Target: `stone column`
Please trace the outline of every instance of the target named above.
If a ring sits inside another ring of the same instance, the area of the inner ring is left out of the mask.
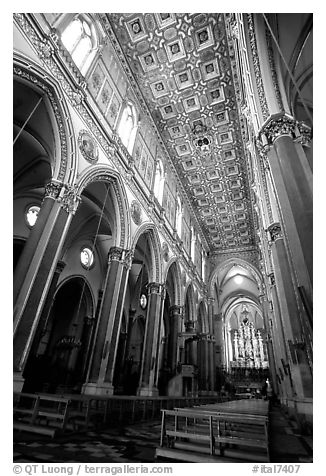
[[[156,388],[157,358],[160,328],[162,317],[165,296],[164,287],[162,284],[153,282],[148,284],[148,291],[149,295],[147,311],[142,362],[140,380],[140,386],[137,393],[142,396],[154,396],[158,395],[158,389]]]
[[[287,342],[286,343],[287,348],[291,356],[290,369],[296,394],[298,398],[312,397],[312,376],[305,353],[304,348],[305,344],[303,330],[301,321],[302,317],[302,310],[298,304],[298,297],[295,292],[286,250],[284,243],[281,227],[279,223],[275,223],[269,226],[268,230],[270,234],[272,259],[276,285],[278,300],[282,317],[284,324],[284,331]]]
[[[72,219],[80,200],[74,187],[64,186],[54,181],[45,187],[45,198],[37,221],[31,232],[30,238],[27,242],[15,271],[14,294],[14,342],[13,346],[14,358],[14,390],[21,390],[23,383],[22,373],[25,366],[38,325],[41,314],[65,239]]]
[[[216,374],[215,353],[215,337],[211,335],[208,342],[209,346],[208,345],[209,355],[209,390],[212,394],[213,393],[215,392],[216,382]]]
[[[62,261],[58,261],[52,280],[50,286],[44,306],[42,312],[37,329],[33,342],[31,352],[37,354],[42,344],[41,340],[46,330],[52,307],[54,300],[54,296],[59,278],[66,264]]]
[[[269,314],[268,303],[266,295],[262,293],[259,298],[263,313],[264,326],[266,330],[267,334],[266,342],[268,355],[269,367],[274,388],[275,392],[277,390],[278,384],[276,376],[276,369],[274,353],[271,336],[271,332],[268,318]]]
[[[171,323],[170,332],[169,342],[168,349],[168,357],[171,369],[171,372],[173,376],[177,374],[177,364],[178,342],[178,335],[180,327],[180,321],[182,316],[183,308],[182,306],[177,306],[175,305],[170,307],[169,311],[170,317],[170,325]]]
[[[269,276],[270,282],[271,304],[273,308],[271,312],[271,322],[270,327],[273,338],[274,354],[276,369],[276,373],[279,377],[281,381],[279,381],[280,398],[282,403],[290,396],[293,397],[293,384],[288,371],[287,378],[284,378],[284,367],[289,368],[289,356],[286,342],[283,319],[282,316],[278,299],[275,282],[275,276],[273,272]]]
[[[208,336],[209,335],[205,334],[202,337],[202,344],[203,354],[202,358],[203,380],[203,384],[204,382],[203,389],[206,393],[206,395],[209,390],[210,384],[209,386],[210,370],[210,358],[208,346]]]
[[[114,394],[114,389],[113,384],[114,368],[119,337],[124,299],[130,266],[131,256],[130,252],[117,247],[111,247],[108,254],[108,266],[103,291],[103,295],[100,308],[95,336],[95,344],[92,357],[89,379],[83,386],[83,392],[87,394],[105,395]]]
[[[260,140],[267,155],[280,210],[294,265],[299,276],[308,293],[311,293],[312,279],[313,256],[312,249],[313,217],[312,174],[300,141],[298,140],[301,136],[297,121],[284,113],[271,116],[260,131]],[[302,258],[308,277],[305,279],[301,264]],[[306,283],[306,279],[310,280]]]

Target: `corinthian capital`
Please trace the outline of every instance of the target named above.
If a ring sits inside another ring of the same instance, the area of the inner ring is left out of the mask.
[[[111,247],[108,253],[108,260],[109,262],[114,261],[121,261],[122,259],[123,253],[123,249],[118,247]]]
[[[61,207],[68,213],[72,213],[73,215],[76,211],[81,200],[81,199],[77,192],[77,187],[76,185],[70,186],[72,185],[65,185],[65,188],[63,193],[59,198],[60,203],[61,201]]]
[[[54,199],[54,200],[58,198],[61,190],[63,186],[63,184],[54,180],[45,185],[45,191],[44,198],[50,198]]]
[[[276,239],[282,238],[282,230],[280,224],[281,223],[273,223],[268,227],[268,231],[272,242],[276,241]]]
[[[164,293],[164,285],[159,283],[152,282],[148,284],[148,290],[149,294],[159,294],[163,295]]]
[[[262,145],[266,147],[272,145],[276,139],[282,136],[288,136],[294,139],[296,137],[298,129],[297,126],[297,122],[292,117],[285,114],[279,115],[271,116],[262,128],[259,134],[259,138]]]

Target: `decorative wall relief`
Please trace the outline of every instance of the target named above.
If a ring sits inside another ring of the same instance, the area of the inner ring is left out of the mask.
[[[135,199],[131,204],[131,215],[133,220],[136,225],[140,225],[142,221],[142,212],[141,208],[139,204]]]
[[[169,258],[169,248],[166,242],[163,242],[162,247],[162,253],[164,261],[166,261],[167,262]]]
[[[98,149],[92,137],[86,130],[82,130],[79,134],[78,139],[78,145],[82,155],[85,159],[86,160],[91,163],[94,164],[98,161]]]

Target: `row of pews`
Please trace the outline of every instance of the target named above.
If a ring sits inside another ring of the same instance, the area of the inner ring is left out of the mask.
[[[30,432],[53,437],[61,433],[77,432],[115,425],[128,424],[160,417],[162,409],[172,409],[176,407],[186,407],[214,401],[214,397],[182,397],[178,398],[158,397],[109,396],[54,394],[37,394],[14,392],[13,413],[14,420],[13,425],[14,430]]]
[[[247,461],[258,462],[269,462],[268,425],[268,402],[260,399],[244,399],[220,403],[201,405],[188,408],[176,408],[169,410],[162,410],[162,417],[160,445],[156,450],[156,459],[189,462],[243,462]]]

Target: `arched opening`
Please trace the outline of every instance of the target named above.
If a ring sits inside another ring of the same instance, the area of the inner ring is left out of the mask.
[[[136,110],[134,106],[131,102],[128,102],[125,107],[122,113],[120,121],[118,127],[118,133],[120,137],[122,142],[125,146],[131,155],[133,148],[135,141],[137,129],[137,115]]]
[[[221,319],[217,325],[219,329],[217,344],[221,349],[218,373],[218,380],[221,386],[230,391],[237,393],[245,393],[249,396],[258,395],[266,379],[269,375],[269,359],[267,345],[267,333],[264,321],[269,317],[264,316],[264,311],[259,300],[261,283],[259,274],[253,266],[242,260],[227,260],[213,274],[214,285],[212,294],[218,306],[213,312],[221,314]]]
[[[127,355],[124,366],[124,382],[123,393],[127,395],[136,395],[139,385],[139,381],[141,369],[143,349],[145,330],[145,317],[142,315],[138,315],[137,317],[131,320],[129,328],[129,340],[127,350]]]
[[[73,19],[61,34],[61,41],[70,54],[74,62],[81,72],[85,73],[90,65],[96,51],[98,44],[98,40],[92,20],[87,15],[79,14],[73,18]]]
[[[51,180],[55,166],[55,140],[48,106],[41,92],[25,83],[15,80],[13,88],[14,99],[13,112],[13,134],[14,138],[13,155],[13,223],[14,245],[14,271],[21,256],[25,244],[28,240],[32,229],[35,224],[35,220],[31,221],[31,209],[36,209],[36,206],[40,207],[44,196],[45,184]]]
[[[82,278],[73,278],[67,280],[58,290],[54,298],[53,304],[48,314],[43,315],[23,374],[25,379],[24,392],[43,391],[53,393],[79,393],[86,376],[87,368],[90,356],[91,342],[93,335],[93,313],[91,293],[88,286]]]

